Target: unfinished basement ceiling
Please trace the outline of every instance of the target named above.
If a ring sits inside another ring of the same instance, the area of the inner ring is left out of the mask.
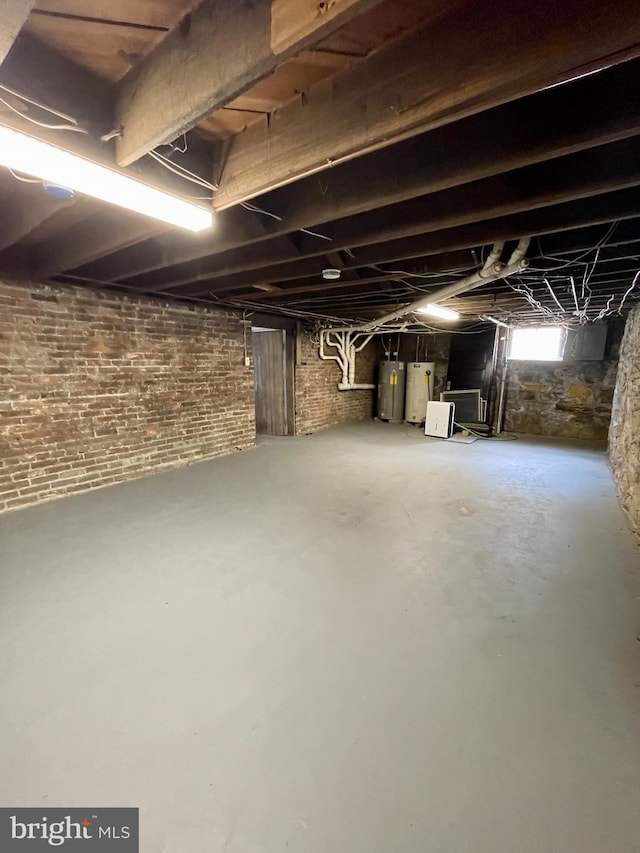
[[[223,3],[170,0],[38,0],[0,68],[0,84],[72,116],[89,131],[87,137],[39,128],[24,117],[46,122],[47,114],[4,92],[0,122],[94,156],[213,205],[217,212],[213,230],[195,236],[82,196],[62,202],[1,170],[0,274],[14,278],[73,284],[296,315],[367,320],[478,270],[494,241],[506,241],[505,258],[521,237],[531,236],[528,270],[447,302],[469,320],[488,315],[508,321],[593,320],[628,310],[640,295],[636,277],[640,264],[640,25],[635,2],[458,2],[439,0],[343,0],[332,5],[288,0]],[[182,180],[149,156],[152,151],[186,168],[216,190]],[[326,266],[342,270],[339,281],[324,281],[321,272]],[[122,136],[103,143],[100,137],[116,129]]]

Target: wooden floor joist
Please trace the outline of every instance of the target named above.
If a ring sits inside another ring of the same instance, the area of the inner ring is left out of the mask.
[[[640,102],[626,97],[629,90],[640,90],[640,61],[634,61],[487,111],[344,164],[315,177],[308,178],[262,197],[258,204],[281,219],[258,214],[262,221],[261,233],[249,212],[235,207],[217,214],[215,230],[195,240],[177,231],[168,232],[161,241],[150,241],[78,271],[102,280],[116,281],[193,261],[261,240],[355,215],[593,147],[640,133]]]
[[[605,3],[594,0],[539,0],[535,3],[494,0],[490,3],[471,2],[453,6],[450,14],[381,49],[366,60],[339,75],[235,137],[226,161],[215,203],[220,210],[365,153],[576,76],[590,70],[602,68],[640,52],[640,21],[635,0]]]
[[[296,50],[342,26],[349,19],[376,5],[381,0],[338,0],[325,4],[279,0],[253,0],[249,2],[204,1],[171,33],[152,54],[130,72],[119,85],[116,106],[116,126],[123,128],[118,144],[117,160],[120,165],[129,165],[160,144],[171,141],[209,114],[233,100],[270,73]]]
[[[20,31],[24,25],[32,9],[35,4],[35,0],[3,0],[0,10],[0,65],[10,51]]]
[[[264,269],[290,259],[324,257],[329,245],[332,251],[376,244],[455,227],[609,192],[640,184],[640,139],[633,138],[608,145],[607,155],[592,149],[481,181],[426,196],[395,206],[338,221],[322,230],[332,238],[330,243],[307,234],[296,237],[296,251],[287,258],[287,247],[278,243],[282,238],[233,250],[190,264],[129,279],[128,283],[144,289],[151,287],[157,290],[204,280],[209,282],[254,269]]]
[[[604,194],[585,201],[575,201],[435,232],[364,247],[354,250],[349,266],[354,268],[400,261],[482,246],[498,240],[516,240],[524,235],[549,234],[640,217],[640,191],[635,188]],[[260,268],[222,277],[218,279],[182,286],[166,291],[187,296],[197,296],[213,292],[217,294],[246,291],[254,283],[275,283],[307,277],[321,280],[317,263],[313,258],[300,261],[291,261],[275,265],[267,270]]]

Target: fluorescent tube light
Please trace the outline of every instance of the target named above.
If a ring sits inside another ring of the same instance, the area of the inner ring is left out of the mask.
[[[460,318],[459,313],[452,309],[434,303],[430,303],[418,309],[418,312],[422,313],[445,320],[456,320]]]
[[[49,183],[68,188],[153,218],[196,232],[211,227],[213,220],[212,211],[144,183],[134,178],[9,128],[0,126],[0,165],[33,176]]]

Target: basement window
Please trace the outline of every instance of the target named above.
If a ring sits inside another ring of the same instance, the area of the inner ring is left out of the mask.
[[[565,339],[565,330],[559,326],[541,326],[537,327],[517,328],[512,330],[510,340],[509,354],[508,359],[513,360],[536,361],[562,361]]]

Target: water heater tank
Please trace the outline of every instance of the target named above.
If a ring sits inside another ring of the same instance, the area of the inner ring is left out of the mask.
[[[377,415],[382,420],[402,422],[404,413],[405,381],[405,363],[397,361],[384,361],[379,364],[378,382]]]
[[[410,423],[420,424],[425,421],[428,400],[434,400],[435,362],[416,362],[407,364],[406,375],[405,420]]]

